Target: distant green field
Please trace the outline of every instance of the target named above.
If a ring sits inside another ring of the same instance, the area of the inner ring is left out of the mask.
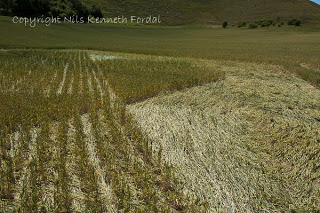
[[[29,27],[19,24],[13,24],[10,18],[6,17],[0,17],[1,33],[0,42],[0,48],[34,48],[57,49],[89,49],[157,55],[178,56],[211,59],[234,60],[247,62],[268,63],[285,66],[288,71],[298,73],[302,78],[311,82],[315,85],[319,86],[320,82],[320,29],[305,26],[303,27],[294,27],[270,28],[253,30],[232,28],[227,29],[193,26],[173,27],[110,25],[102,25],[94,24],[90,25],[70,24],[62,24],[49,26],[39,25],[34,28]]]

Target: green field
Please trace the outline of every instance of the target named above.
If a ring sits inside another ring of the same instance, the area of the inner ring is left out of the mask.
[[[315,85],[319,85],[320,81],[320,74],[319,76],[320,65],[319,61],[320,55],[320,29],[311,26],[297,27],[290,27],[262,29],[254,30],[233,28],[224,30],[217,28],[191,26],[171,27],[141,26],[67,24],[55,25],[48,27],[41,25],[33,28],[22,25],[12,24],[11,19],[3,16],[0,20],[2,31],[2,35],[0,38],[0,47],[5,48],[33,48],[56,49],[86,49],[105,50],[109,51],[180,57],[187,57],[207,59],[232,60],[248,62],[274,64],[284,66],[288,71],[296,73],[306,80],[311,82]]]
[[[0,212],[319,212],[320,182],[320,28],[311,25],[298,27],[285,26],[251,30],[232,27],[223,30],[220,26],[147,26],[64,24],[48,26],[39,25],[33,28],[15,24],[7,17],[0,17],[0,143],[1,158]]]

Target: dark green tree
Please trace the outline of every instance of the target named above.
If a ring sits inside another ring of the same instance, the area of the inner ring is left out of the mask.
[[[292,19],[288,21],[288,25],[300,26],[301,25],[301,21],[297,19]]]
[[[3,16],[4,15],[9,15],[11,12],[13,5],[14,1],[13,3],[13,0],[0,0],[0,8],[3,8],[4,10]]]
[[[76,15],[83,17],[88,16],[89,14],[89,10],[79,1],[81,0],[69,0],[72,5],[72,8],[76,11]]]
[[[72,3],[65,0],[54,0],[50,1],[50,15],[55,16],[63,17],[75,15],[77,14],[73,7]]]
[[[225,28],[228,26],[228,22],[226,21],[224,21],[222,25],[224,29]]]
[[[50,10],[49,4],[49,0],[34,0],[33,6],[35,10],[36,15],[41,16],[39,15],[44,15],[46,16]]]
[[[13,5],[12,12],[13,14],[23,16],[34,16],[35,10],[32,0],[16,0]]]
[[[91,15],[95,17],[103,17],[103,15],[100,9],[95,6],[93,6],[90,12]]]
[[[1,14],[6,15],[13,15],[31,17],[46,16],[50,15],[51,16],[57,16],[61,17],[74,16],[85,17],[91,14],[97,17],[103,17],[101,10],[95,6],[90,10],[82,4],[80,0],[0,0],[0,10]]]

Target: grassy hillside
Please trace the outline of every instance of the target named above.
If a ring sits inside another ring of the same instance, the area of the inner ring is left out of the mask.
[[[101,8],[105,16],[114,16],[123,15],[127,16],[134,15],[156,15],[160,14],[165,24],[176,25],[174,24],[199,23],[220,23],[225,20],[236,23],[240,21],[254,21],[261,18],[266,18],[275,19],[279,16],[281,21],[286,21],[290,18],[299,18],[305,23],[315,23],[320,21],[320,6],[307,0],[284,0],[280,1],[274,0],[249,0],[245,1],[231,0],[202,0],[198,1],[194,0],[183,0],[179,1],[175,0],[163,0],[165,1],[149,0],[145,1],[141,0],[129,0],[121,1],[109,0],[105,1],[99,0],[81,0],[89,7],[92,5],[96,5]]]

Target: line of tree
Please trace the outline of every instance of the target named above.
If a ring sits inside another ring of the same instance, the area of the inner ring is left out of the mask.
[[[63,17],[76,15],[80,17],[85,17],[91,15],[97,17],[103,17],[101,10],[94,5],[91,9],[85,6],[78,0],[0,0],[0,15],[15,16],[37,17],[42,15],[47,16],[58,16]]]

